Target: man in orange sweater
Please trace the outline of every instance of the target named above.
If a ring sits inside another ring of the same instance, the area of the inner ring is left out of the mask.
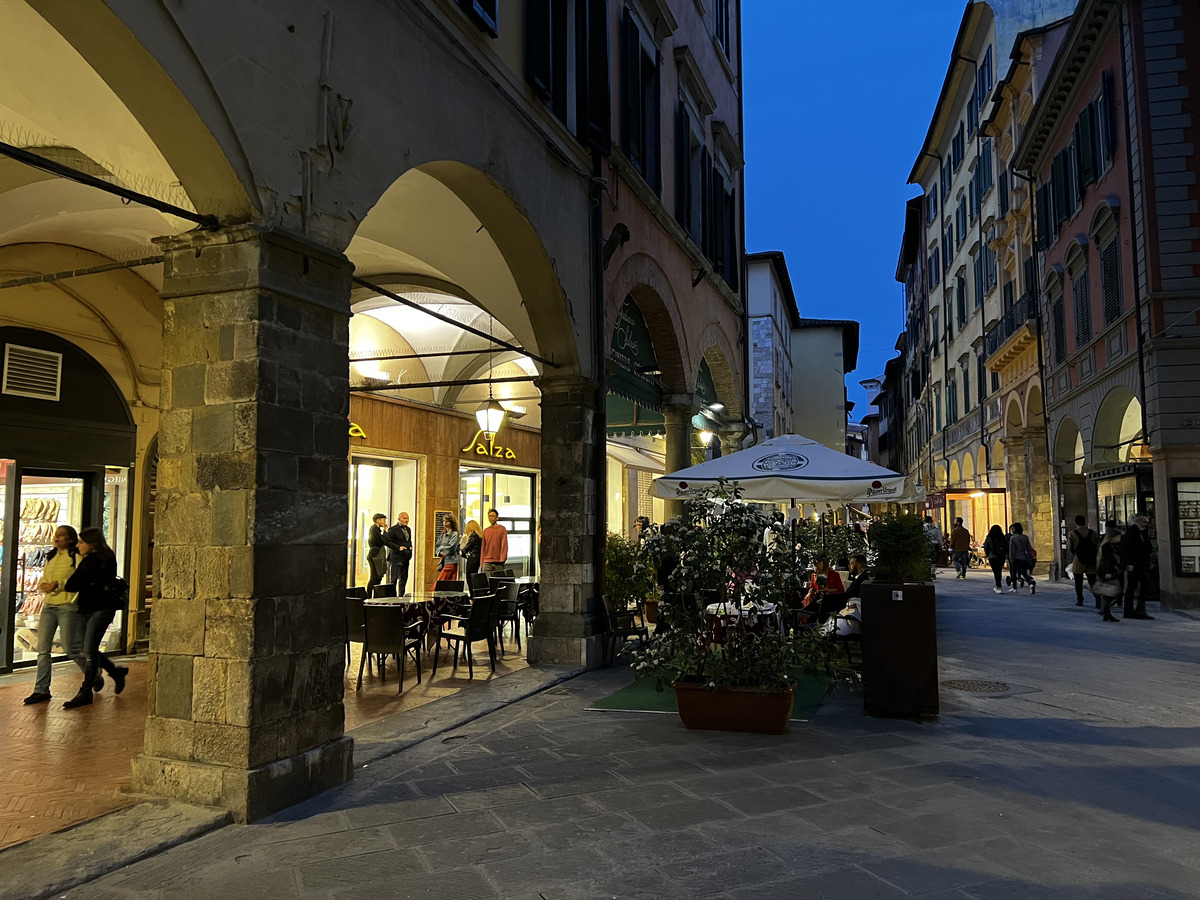
[[[502,525],[498,524],[498,512],[494,509],[490,509],[487,514],[489,526],[483,530],[480,561],[481,565],[481,571],[488,574],[498,573],[504,569],[508,554],[507,531]]]

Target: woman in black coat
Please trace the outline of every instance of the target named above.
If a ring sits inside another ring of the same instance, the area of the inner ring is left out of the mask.
[[[73,574],[66,583],[66,590],[77,593],[78,616],[83,623],[83,647],[86,663],[83,683],[75,697],[65,703],[64,708],[69,709],[92,704],[92,694],[98,668],[103,668],[113,680],[115,692],[119,694],[123,691],[128,668],[115,666],[99,648],[105,633],[115,616],[116,610],[127,598],[114,588],[117,575],[117,565],[114,551],[108,545],[99,528],[88,528],[80,532],[77,547],[80,559]]]
[[[983,547],[986,556],[993,573],[995,582],[994,593],[1002,593],[1001,576],[1009,551],[1009,544],[1008,539],[1000,525],[993,525],[986,536]]]

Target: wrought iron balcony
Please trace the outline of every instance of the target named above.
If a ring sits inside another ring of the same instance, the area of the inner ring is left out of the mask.
[[[1011,362],[1036,340],[1036,322],[1038,311],[1036,294],[1031,291],[1021,296],[996,324],[985,334],[985,351],[988,368],[994,371],[998,371]]]

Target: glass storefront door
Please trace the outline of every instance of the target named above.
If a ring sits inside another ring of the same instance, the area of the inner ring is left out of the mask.
[[[395,524],[399,512],[409,512],[414,541],[419,542],[416,500],[417,464],[416,460],[375,458],[354,456],[350,468],[350,497],[348,551],[348,586],[365,586],[371,577],[367,560],[368,536],[373,516],[381,513],[387,517],[388,526]],[[410,583],[415,583],[416,572],[410,572]]]
[[[499,523],[508,530],[508,566],[518,575],[536,575],[536,476],[524,473],[464,468],[460,469],[460,512],[462,525],[473,518],[486,529],[488,509],[495,508],[499,516]]]

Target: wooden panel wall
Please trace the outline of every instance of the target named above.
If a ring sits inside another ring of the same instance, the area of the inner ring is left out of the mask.
[[[419,481],[420,522],[413,520],[415,535],[422,540],[423,548],[418,546],[412,576],[415,580],[421,572],[418,563],[423,564],[426,588],[437,576],[436,565],[432,562],[435,537],[434,513],[440,510],[450,510],[458,518],[459,502],[459,466],[464,465],[502,469],[540,469],[541,436],[539,431],[505,423],[497,438],[496,445],[513,451],[517,459],[495,458],[462,450],[476,434],[475,417],[382,397],[351,394],[350,422],[359,426],[366,437],[350,437],[351,452],[370,454],[372,450],[413,455],[421,458]]]

